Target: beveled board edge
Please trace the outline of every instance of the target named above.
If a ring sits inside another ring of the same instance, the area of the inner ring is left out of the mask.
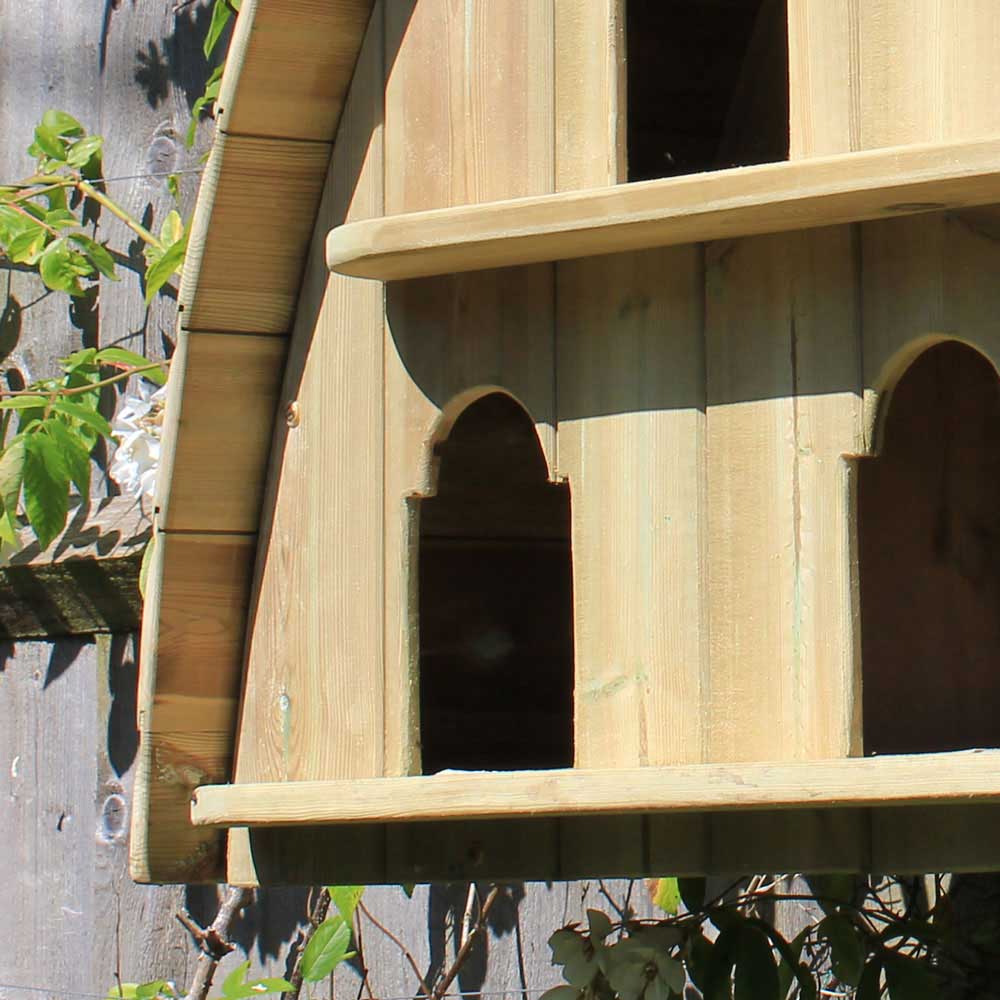
[[[342,274],[380,280],[395,280],[552,261],[818,227],[1000,202],[1000,138],[982,141],[908,146],[725,170],[692,176],[398,215],[350,223],[332,230],[327,241],[327,266]]]

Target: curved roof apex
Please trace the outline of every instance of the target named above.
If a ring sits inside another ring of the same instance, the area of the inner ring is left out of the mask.
[[[156,514],[156,548],[148,578],[143,627],[139,705],[140,752],[133,811],[131,870],[138,881],[192,882],[224,879],[225,855],[219,834],[190,826],[188,797],[195,784],[228,778],[237,706],[247,605],[273,423],[301,279],[335,134],[374,0],[242,0],[217,104],[217,132],[197,201],[179,298],[178,344],[172,368]]]

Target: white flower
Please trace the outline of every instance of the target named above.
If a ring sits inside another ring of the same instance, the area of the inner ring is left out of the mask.
[[[149,383],[140,381],[137,395],[126,394],[123,403],[112,424],[113,434],[118,443],[109,472],[111,476],[128,495],[153,497],[160,457],[161,433],[166,392],[166,386],[153,390]]]

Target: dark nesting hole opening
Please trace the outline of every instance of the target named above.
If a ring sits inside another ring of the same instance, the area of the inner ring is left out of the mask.
[[[573,763],[573,642],[569,488],[548,482],[546,462],[530,417],[513,399],[495,392],[471,404],[459,417],[446,440],[436,446],[439,463],[438,494],[419,503],[419,647],[421,755],[424,774],[446,769],[507,770],[570,767]]]
[[[862,645],[864,746],[868,753],[926,752],[1000,746],[1000,390],[1000,382],[991,364],[977,351],[952,341],[927,350],[906,371],[891,397],[884,424],[881,456],[859,462],[858,513]]]
[[[628,180],[637,181],[788,159],[789,146],[788,50],[786,0],[626,0]]]

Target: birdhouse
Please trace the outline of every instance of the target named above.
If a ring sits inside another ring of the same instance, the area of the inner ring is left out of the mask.
[[[197,209],[183,288],[144,626],[133,875],[152,881],[377,882],[758,871],[979,870],[1000,867],[1000,381],[1000,4],[935,0],[467,0],[244,0],[218,106],[219,131]]]

